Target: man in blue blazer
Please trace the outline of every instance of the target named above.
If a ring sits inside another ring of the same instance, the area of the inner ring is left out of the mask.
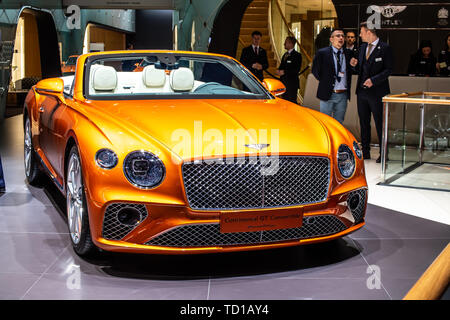
[[[319,82],[317,93],[317,98],[320,99],[320,111],[334,118],[341,123],[343,123],[347,107],[347,102],[350,98],[351,76],[351,68],[349,63],[352,56],[351,52],[344,48],[344,33],[342,29],[334,29],[330,36],[330,40],[331,46],[320,49],[316,54],[313,60],[312,73]]]
[[[383,121],[383,108],[382,97],[390,93],[390,90],[388,78],[391,74],[393,69],[393,56],[391,47],[386,43],[382,42],[378,37],[375,29],[369,28],[367,23],[363,22],[360,26],[360,37],[364,43],[360,47],[358,59],[352,59],[350,63],[354,70],[358,75],[358,79],[356,88],[358,113],[360,121],[361,133],[361,140],[364,159],[370,159],[371,124],[370,126],[371,114],[373,115],[380,146],[380,155],[376,161],[377,163],[381,162],[382,129]]]

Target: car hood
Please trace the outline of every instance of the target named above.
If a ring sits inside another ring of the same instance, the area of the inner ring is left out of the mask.
[[[239,154],[258,153],[258,147],[254,144],[270,144],[261,151],[270,153],[297,154],[329,154],[329,140],[328,133],[320,122],[304,108],[281,99],[263,100],[245,100],[225,99],[221,100],[203,99],[190,99],[180,100],[173,99],[169,100],[102,101],[89,100],[85,103],[99,110],[104,116],[114,118],[115,122],[120,123],[127,130],[141,136],[149,135],[178,155],[183,159],[190,159],[202,157],[211,157],[224,154]]]

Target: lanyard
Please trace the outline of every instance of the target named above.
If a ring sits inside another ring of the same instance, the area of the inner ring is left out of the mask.
[[[343,53],[342,51],[338,60],[337,52],[332,51],[336,59],[337,64],[336,69],[336,76],[339,80],[339,72],[342,72],[343,66]]]

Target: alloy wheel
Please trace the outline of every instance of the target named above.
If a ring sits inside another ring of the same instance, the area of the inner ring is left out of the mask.
[[[74,244],[79,244],[82,232],[82,227],[84,207],[83,198],[83,189],[81,172],[80,161],[76,154],[71,154],[69,161],[67,175],[67,191],[66,191],[68,223],[71,237]]]
[[[31,167],[32,147],[32,142],[30,124],[29,119],[27,119],[26,122],[25,126],[24,143],[24,163],[27,177],[28,176],[30,176]]]

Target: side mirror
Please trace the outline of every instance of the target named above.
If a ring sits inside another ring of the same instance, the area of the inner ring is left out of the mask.
[[[64,87],[64,83],[62,79],[58,78],[47,78],[49,79],[44,79],[40,81],[36,84],[35,90],[39,93],[41,94],[52,95],[60,95],[63,93]]]
[[[274,79],[268,78],[263,80],[263,84],[273,95],[278,96],[279,96],[285,93],[286,92],[286,88],[282,82],[281,81]]]

